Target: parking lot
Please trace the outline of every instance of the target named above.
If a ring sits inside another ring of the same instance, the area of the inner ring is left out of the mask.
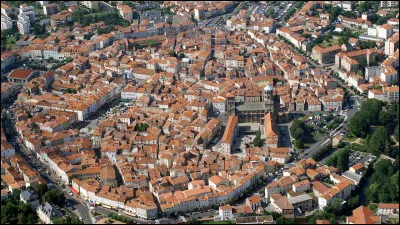
[[[95,115],[96,118],[91,121],[86,126],[79,130],[80,134],[92,134],[94,129],[96,125],[109,118],[120,113],[125,113],[132,105],[133,107],[133,103],[129,102],[120,102],[120,100],[114,100],[117,101],[113,104],[111,104],[112,107],[107,110],[108,109],[103,110]]]
[[[364,164],[363,165],[364,167],[368,167],[371,164],[373,164],[373,162],[376,158],[376,156],[374,156],[369,153],[361,152],[352,150],[349,157],[349,167],[354,165],[358,163]]]

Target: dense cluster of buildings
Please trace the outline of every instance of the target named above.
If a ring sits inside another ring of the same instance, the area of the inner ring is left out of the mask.
[[[130,215],[145,219],[154,219],[160,216],[221,206],[216,220],[231,220],[237,215],[263,212],[259,196],[249,197],[244,205],[231,207],[232,203],[292,159],[292,148],[279,146],[276,122],[282,113],[310,111],[314,112],[342,110],[345,94],[334,77],[324,69],[311,67],[306,57],[294,50],[282,37],[304,52],[309,41],[302,34],[319,37],[329,25],[329,15],[320,13],[318,18],[309,13],[326,3],[310,1],[288,20],[286,27],[276,29],[277,36],[269,34],[275,30],[276,20],[257,14],[245,18],[247,11],[243,10],[226,21],[226,29],[205,27],[197,27],[190,17],[201,20],[224,14],[235,6],[234,1],[206,2],[189,2],[165,1],[161,7],[168,7],[177,15],[163,16],[155,10],[141,13],[140,23],[126,27],[116,26],[116,30],[105,34],[98,34],[99,28],[107,28],[103,22],[91,24],[85,27],[76,23],[72,30],[66,25],[71,19],[74,6],[59,12],[54,5],[41,0],[45,15],[50,15],[50,26],[57,29],[49,37],[42,39],[24,35],[16,48],[2,54],[2,69],[11,66],[16,59],[57,60],[73,59],[64,65],[46,72],[27,69],[14,69],[7,76],[9,83],[1,85],[2,99],[17,94],[17,105],[13,110],[18,140],[42,162],[64,185],[71,185],[73,192],[90,203],[121,210]],[[363,166],[355,165],[341,174],[333,167],[328,167],[307,159],[284,171],[282,177],[265,186],[265,197],[278,212],[292,218],[298,209],[305,211],[317,206],[322,209],[336,199],[346,200],[360,182]],[[313,47],[311,56],[320,63],[335,64],[342,70],[338,75],[370,97],[388,101],[398,100],[398,86],[389,84],[398,79],[398,32],[385,32],[385,54],[376,48],[362,50],[354,46]],[[37,171],[30,167],[8,142],[2,129],[1,133],[2,179],[7,185],[6,192],[46,183]],[[258,123],[261,137],[267,144],[262,147],[240,147],[244,154],[234,154],[239,125],[244,122]],[[87,135],[81,135],[76,125],[89,121],[98,115],[106,105],[117,101],[129,102],[128,110],[116,112],[98,121]],[[22,4],[19,9],[18,28],[22,34],[27,34],[35,19],[33,7]],[[389,55],[380,66],[366,68],[366,79],[356,74],[361,60],[373,63],[377,55]],[[42,221],[47,222],[60,213],[56,207],[46,204],[36,208]],[[133,20],[133,8],[119,4],[115,7],[124,19]],[[363,216],[375,221],[376,217],[362,209],[362,216],[357,209],[347,221],[355,223]],[[15,13],[2,3],[2,29],[9,29],[9,13]],[[96,9],[107,3],[92,1],[82,1],[87,8]],[[393,212],[393,206],[381,204],[382,215]],[[378,37],[392,26],[383,25],[376,30]],[[36,197],[24,192],[22,199],[33,202]],[[248,220],[254,222],[272,219],[256,216]],[[350,11],[352,6],[344,2],[340,6]],[[95,34],[88,41],[84,36],[91,33]],[[212,148],[219,139],[221,148]],[[323,180],[329,180],[334,184],[329,186]],[[344,24],[347,18],[340,18]]]

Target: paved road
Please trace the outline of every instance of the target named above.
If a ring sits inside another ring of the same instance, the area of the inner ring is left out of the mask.
[[[111,213],[118,213],[122,215],[130,218],[134,220],[135,223],[142,224],[149,224],[153,222],[151,220],[147,220],[141,219],[125,214],[120,210],[120,211],[115,210],[106,208],[100,206],[96,206],[95,208],[94,206],[94,211],[95,211],[100,214],[106,215],[106,216]]]
[[[57,184],[57,179],[51,174],[46,174],[45,171],[50,169],[46,169],[44,168],[48,168],[38,160],[35,155],[28,156],[30,157],[25,156],[26,161],[31,167],[36,169],[43,168],[38,171],[41,175],[43,177],[47,180],[47,182],[52,184],[55,187],[60,190],[64,192],[66,199],[72,200],[76,203],[75,207],[77,210],[80,216],[85,224],[92,224],[92,220],[89,214],[89,209],[86,204],[74,196],[70,196],[67,189],[63,189],[60,185]],[[20,145],[21,149],[24,152],[30,151],[23,145]],[[23,155],[24,157],[24,153],[20,153]]]

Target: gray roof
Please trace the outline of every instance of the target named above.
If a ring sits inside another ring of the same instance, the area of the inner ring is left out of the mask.
[[[57,218],[63,216],[63,213],[60,211],[58,206],[56,206],[50,205],[47,201],[43,207],[41,205],[41,209],[46,215],[47,216],[52,219],[55,218]]]
[[[243,102],[245,103],[236,106],[236,109],[239,111],[250,111],[261,110],[265,110],[265,103],[263,102]]]
[[[21,199],[23,199],[25,201],[30,201],[38,198],[38,196],[34,191],[30,190],[25,190],[21,192],[20,195]]]
[[[296,196],[292,198],[289,199],[289,200],[291,204],[295,204],[301,202],[309,200],[312,200],[311,196],[307,194],[301,194],[303,195]]]
[[[349,171],[347,171],[342,174],[344,177],[349,179],[353,181],[360,182],[360,181],[362,177],[362,176],[353,172],[348,170]]]

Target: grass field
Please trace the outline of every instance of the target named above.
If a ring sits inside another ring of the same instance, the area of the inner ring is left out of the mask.
[[[331,38],[333,39],[329,39],[329,41],[323,41],[322,45],[320,45],[324,48],[336,45],[339,45],[339,39],[337,39]]]
[[[357,137],[351,134],[347,134],[347,136],[346,134],[343,140],[347,142],[352,142],[356,140],[357,138]]]

